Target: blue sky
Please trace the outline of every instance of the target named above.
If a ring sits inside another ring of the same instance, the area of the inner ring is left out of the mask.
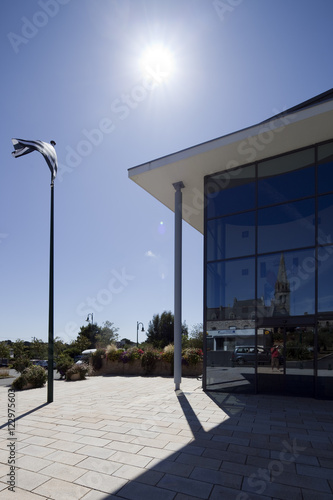
[[[55,335],[67,342],[74,340],[88,313],[93,313],[95,322],[101,325],[108,320],[118,327],[120,336],[136,340],[137,320],[147,327],[154,314],[173,309],[173,213],[128,179],[128,168],[252,125],[333,87],[333,68],[331,63],[333,3],[329,0],[6,0],[1,3],[0,25],[2,72],[1,112],[0,227],[1,278],[0,285],[0,340],[36,337],[47,341],[48,315],[50,172],[41,155],[36,152],[18,159],[11,158],[11,138],[55,140],[60,170],[55,184]],[[185,223],[183,229],[183,318],[189,328],[202,321],[203,287],[203,237]],[[173,54],[174,66],[168,77],[142,90],[144,75],[140,62],[147,48],[157,44],[166,48]]]

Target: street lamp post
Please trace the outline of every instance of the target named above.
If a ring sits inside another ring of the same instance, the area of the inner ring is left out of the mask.
[[[141,332],[144,332],[145,331],[143,323],[139,322],[137,322],[137,340],[136,344],[138,348],[138,339],[139,325],[143,325],[142,326]]]

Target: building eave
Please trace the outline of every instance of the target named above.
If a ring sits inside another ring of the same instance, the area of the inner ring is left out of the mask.
[[[330,91],[317,97],[325,96],[325,99],[314,98],[301,105],[296,106],[287,112],[279,114],[264,122],[189,148],[128,169],[128,177],[167,207],[174,212],[174,183],[182,181],[185,186],[183,190],[183,219],[203,234],[204,194],[204,177],[218,172],[222,172],[237,167],[319,143],[333,138],[333,100]]]

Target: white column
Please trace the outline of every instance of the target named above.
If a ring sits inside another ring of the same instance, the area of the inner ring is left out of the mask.
[[[181,355],[182,347],[182,194],[181,190],[185,187],[182,181],[173,184],[176,191],[175,194],[175,226],[174,275],[174,376],[175,390],[179,390],[180,388],[182,369]]]

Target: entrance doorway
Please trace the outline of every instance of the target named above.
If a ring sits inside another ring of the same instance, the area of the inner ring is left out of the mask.
[[[308,324],[270,324],[258,330],[258,346],[261,341],[264,348],[269,354],[269,362],[265,364],[257,364],[257,391],[260,393],[275,393],[311,397],[315,396],[315,344],[314,325]]]

